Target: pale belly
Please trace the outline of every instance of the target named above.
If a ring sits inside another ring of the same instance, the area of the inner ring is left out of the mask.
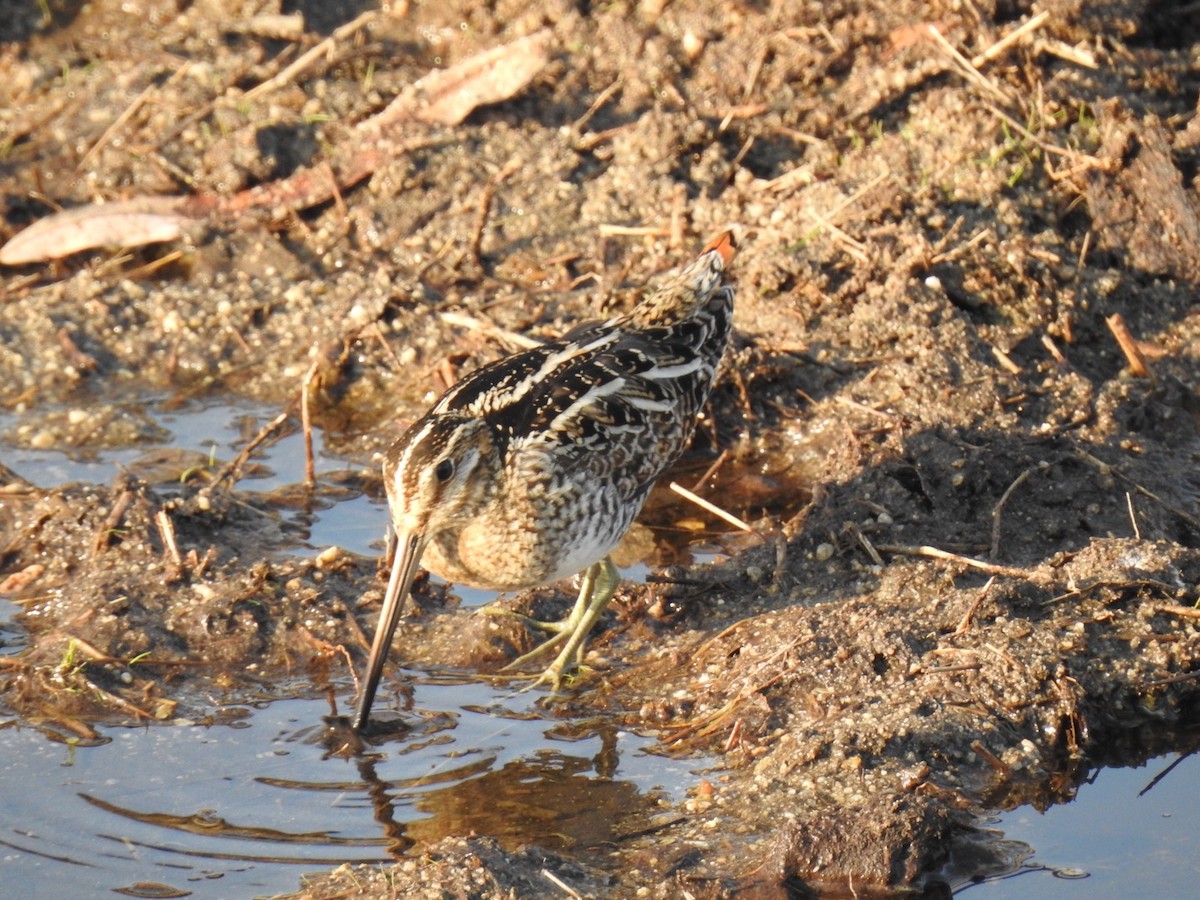
[[[462,528],[445,531],[433,538],[426,547],[421,563],[425,568],[448,581],[472,587],[503,591],[537,587],[576,575],[607,556],[618,544],[642,506],[640,500],[634,506],[608,503],[598,496],[596,506],[582,515],[557,517],[557,521],[540,521],[535,529],[522,524],[518,517],[482,517]]]

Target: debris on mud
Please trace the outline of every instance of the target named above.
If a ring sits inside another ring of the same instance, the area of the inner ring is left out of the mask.
[[[278,507],[380,492],[377,454],[459,374],[526,343],[629,307],[647,283],[730,223],[741,229],[735,342],[690,456],[673,477],[753,526],[739,535],[663,491],[646,520],[672,565],[646,584],[626,583],[592,641],[593,672],[560,705],[658,736],[662,754],[711,753],[721,764],[668,822],[633,822],[612,846],[542,849],[453,834],[384,869],[339,869],[304,883],[303,895],[561,896],[554,878],[589,896],[780,896],[946,889],[999,865],[974,823],[986,810],[1069,799],[1090,764],[1181,747],[1200,700],[1200,211],[1195,27],[1159,3],[926,5],[859,2],[758,7],[735,4],[400,4],[338,16],[311,3],[297,30],[280,5],[149,0],[135,16],[118,3],[24,5],[0,33],[0,235],[10,248],[0,298],[0,446],[86,453],[118,445],[146,450],[114,483],[41,485],[35,473],[0,468],[0,591],[20,605],[23,652],[0,657],[0,698],[18,717],[60,739],[91,740],[101,723],[197,720],[216,713],[209,692],[265,691],[280,673],[308,673],[316,692],[352,676],[382,592],[378,561],[337,550],[299,556]],[[253,495],[239,480],[255,456],[226,461],[166,451],[147,406],[229,396],[272,403],[282,432],[310,422],[357,471],[276,497]],[[442,587],[424,583],[392,658],[488,674],[530,640],[518,620],[471,615]],[[503,91],[418,98],[411,91],[519,48],[530,50]],[[73,243],[49,220],[50,245],[22,246],[59,206],[107,216],[101,238]],[[421,118],[364,146],[363,125],[395,113],[395,97],[465,105]],[[201,228],[124,217],[129,203],[156,198]],[[518,608],[569,603],[569,588],[511,598]]]

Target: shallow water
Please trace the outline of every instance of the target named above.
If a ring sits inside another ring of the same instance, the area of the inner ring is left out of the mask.
[[[335,755],[321,718],[330,711],[324,699],[282,699],[222,710],[245,715],[223,726],[182,725],[100,729],[108,744],[81,748],[49,741],[38,729],[10,724],[0,734],[5,762],[0,774],[3,807],[0,849],[7,896],[44,896],[48,884],[56,896],[91,896],[114,890],[157,896],[167,887],[199,897],[241,897],[295,890],[301,874],[347,862],[383,862],[415,845],[449,834],[488,833],[510,846],[530,840],[575,852],[616,838],[622,814],[654,806],[660,797],[676,798],[698,778],[690,771],[702,763],[678,763],[643,753],[650,741],[625,732],[565,734],[563,722],[543,719],[533,707],[536,694],[509,695],[484,684],[418,684],[409,731],[355,757]]]
[[[1169,754],[1138,768],[1105,768],[1097,771],[1092,782],[1082,785],[1075,800],[1040,813],[1026,806],[999,816],[994,825],[1008,839],[1028,845],[1034,852],[1016,872],[965,888],[961,893],[973,900],[1032,900],[1152,897],[1185,898],[1200,895],[1200,857],[1195,852],[1196,835],[1200,833],[1200,757]]]
[[[296,695],[303,687],[278,683],[256,704],[213,702],[218,724],[99,728],[106,743],[85,747],[58,742],[13,718],[0,723],[0,852],[8,896],[90,896],[112,891],[139,896],[241,897],[296,890],[302,874],[346,862],[382,861],[448,835],[488,834],[511,846],[530,841],[579,854],[620,836],[622,815],[683,797],[713,760],[673,760],[645,752],[654,741],[610,728],[544,717],[534,706],[536,694],[516,694],[481,683],[434,679],[409,673],[415,680],[413,709],[402,717],[407,729],[357,755],[341,753],[322,720],[331,711],[328,698]],[[1200,830],[1200,762],[1187,758],[1142,797],[1137,794],[1170,759],[1139,769],[1103,769],[1073,802],[1042,814],[1025,807],[998,818],[995,827],[1008,839],[1031,848],[1018,871],[961,889],[972,898],[1194,896],[1200,873],[1190,841]],[[239,401],[236,405],[192,404],[153,412],[154,421],[169,434],[169,447],[229,459],[278,409]],[[387,516],[382,500],[351,492],[328,508],[283,514],[294,527],[294,553],[307,554],[334,544],[363,555],[381,552]],[[148,447],[107,450],[87,455],[0,445],[0,461],[36,485],[50,487],[74,480],[110,484],[120,465],[135,466]],[[268,448],[261,467],[238,489],[267,493],[303,481],[302,438],[295,434]],[[21,651],[24,633],[12,621],[19,607],[0,599],[0,656]],[[363,470],[363,466],[326,454],[317,433],[318,475]],[[493,594],[459,590],[467,607],[487,603]],[[353,684],[338,685],[338,708],[352,707]],[[0,416],[0,435],[14,425],[15,416]]]

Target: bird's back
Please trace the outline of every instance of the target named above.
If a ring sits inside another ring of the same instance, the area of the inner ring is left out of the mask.
[[[721,281],[733,249],[724,235],[692,263],[653,292],[627,314],[602,322],[584,324],[558,339],[500,360],[465,377],[437,406],[484,418],[515,465],[523,453],[550,453],[563,474],[582,472],[618,487],[627,500],[644,491],[685,449],[694,429],[698,412],[706,401],[732,326],[733,290]]]
[[[499,360],[467,376],[444,396],[430,414],[452,413],[486,421],[502,464],[487,508],[458,534],[439,537],[433,558],[451,580],[519,586],[546,583],[581,570],[610,552],[631,524],[655,480],[678,458],[690,441],[700,409],[706,401],[732,326],[733,291],[720,280],[732,248],[728,241],[716,244],[626,315],[578,327],[561,338]]]

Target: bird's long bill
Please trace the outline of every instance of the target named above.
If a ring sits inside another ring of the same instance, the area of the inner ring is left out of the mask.
[[[391,573],[369,657],[366,672],[352,725],[357,731],[366,725],[404,602],[410,591],[425,542],[419,533],[399,535]]]

